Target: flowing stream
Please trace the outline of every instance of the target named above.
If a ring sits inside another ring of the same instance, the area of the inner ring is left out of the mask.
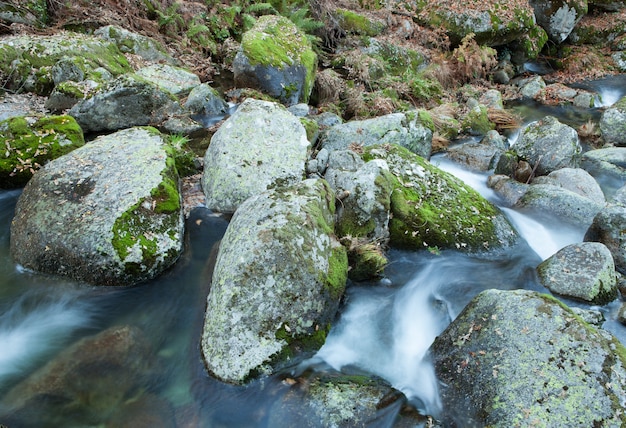
[[[3,413],[2,398],[14,386],[79,339],[89,337],[115,325],[130,325],[140,328],[163,365],[147,391],[156,398],[151,408],[154,413],[163,414],[164,402],[174,423],[166,426],[231,427],[270,427],[272,406],[290,390],[279,376],[267,378],[242,387],[221,384],[207,375],[202,362],[199,344],[212,265],[211,251],[226,230],[227,222],[204,209],[194,209],[187,223],[187,239],[184,254],[172,269],[148,284],[131,288],[97,288],[27,271],[14,264],[9,253],[9,230],[19,191],[0,191],[0,364],[0,423],[10,427],[103,426],[91,422],[90,407],[81,413],[67,413],[66,407],[50,403],[28,407],[28,412]],[[486,289],[529,289],[547,292],[536,280],[535,266],[567,244],[582,241],[585,230],[574,230],[531,213],[501,207],[526,241],[516,248],[487,258],[465,255],[454,251],[410,252],[393,250],[384,278],[374,283],[351,285],[347,291],[344,306],[325,344],[315,356],[301,364],[298,370],[328,366],[336,370],[355,368],[381,377],[403,392],[414,406],[427,414],[436,415],[444,412],[438,394],[438,383],[427,355],[428,347],[475,295]],[[487,174],[469,172],[441,156],[431,160],[443,169],[459,177],[494,203],[502,205],[496,195],[486,187]],[[625,342],[624,328],[616,321],[617,303],[600,308],[608,320],[604,326]],[[616,99],[624,93],[605,82],[595,89],[603,93],[603,103]],[[112,412],[94,405],[93,413]],[[377,419],[370,426],[391,426]],[[125,380],[119,379],[113,389]]]

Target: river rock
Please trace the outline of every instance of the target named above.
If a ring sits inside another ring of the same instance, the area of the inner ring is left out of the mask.
[[[155,64],[143,67],[136,71],[136,74],[155,85],[160,89],[169,92],[177,97],[186,96],[194,87],[198,86],[201,82],[198,76],[191,72],[182,68],[166,64]]]
[[[288,105],[295,104],[299,102],[308,102],[314,84],[317,65],[317,56],[313,50],[310,42],[304,33],[299,30],[288,18],[272,15],[266,15],[259,18],[253,28],[243,34],[240,48],[235,57],[233,64],[234,79],[236,87],[246,87],[260,90]]]
[[[599,204],[605,204],[606,200],[601,188],[596,180],[586,170],[579,168],[563,168],[551,172],[546,176],[535,177],[532,182],[534,184],[552,184],[564,188],[589,199]]]
[[[134,74],[127,74],[116,79],[103,86],[93,97],[81,101],[73,107],[69,112],[81,126],[84,132],[114,131],[135,126],[158,124],[170,116],[182,110],[171,94],[161,89],[157,86]]]
[[[225,115],[228,111],[228,105],[222,98],[216,89],[213,88],[206,83],[203,83],[194,87],[189,94],[183,106],[193,114],[206,116],[208,117],[215,116],[220,116]]]
[[[249,98],[244,101],[233,115],[223,123],[213,137],[204,157],[204,170],[202,185],[209,209],[221,212],[234,212],[240,204],[248,198],[276,185],[299,182],[305,175],[309,146],[305,129],[299,120],[279,104]]]
[[[596,242],[585,242],[578,244],[572,244],[563,248],[540,264],[537,268],[538,275],[542,284],[554,293],[599,305],[604,305],[614,300],[618,294],[614,260],[610,251],[604,244]]]
[[[506,205],[513,206],[519,201],[529,188],[530,184],[521,183],[514,179],[506,175],[499,174],[495,174],[487,178],[487,186],[495,191],[498,196],[503,199]]]
[[[443,413],[443,426],[488,426],[497,427],[532,426],[560,427],[567,426],[592,426],[602,420],[602,426],[613,427],[625,426],[626,418],[623,409],[626,398],[625,350],[621,344],[580,320],[571,310],[552,297],[525,290],[501,291],[491,289],[479,294],[435,341],[430,349],[434,362],[437,375],[442,385],[440,390],[444,408],[451,409],[462,408],[471,420],[455,417],[454,411]]]
[[[613,257],[616,268],[621,274],[626,274],[626,237],[623,232],[626,228],[626,206],[615,204],[609,204],[595,216],[591,225],[585,233],[584,240],[586,241],[603,243],[610,251]]]
[[[333,427],[351,427],[370,426],[375,420],[377,425],[399,427],[420,426],[428,419],[413,412],[402,412],[407,400],[405,396],[382,379],[361,374],[355,375],[330,372],[322,373],[307,373],[294,379],[288,378],[287,382],[293,384],[288,393],[274,404],[269,414],[269,425],[277,428],[298,426],[304,428]]]
[[[484,140],[479,142],[471,142],[452,147],[447,152],[446,156],[455,162],[463,164],[469,169],[483,172],[495,168],[500,156],[505,150],[495,145],[490,144]]]
[[[0,146],[5,150],[0,159],[0,188],[15,188],[24,186],[36,171],[47,162],[84,145],[83,133],[80,127],[70,115],[37,117],[31,116],[15,116],[0,122]]]
[[[534,76],[519,80],[521,81],[516,83],[519,88],[519,92],[522,97],[530,98],[534,98],[540,94],[546,87],[546,83],[541,76]]]
[[[618,146],[626,146],[626,97],[622,97],[621,99],[603,112],[599,124],[603,139],[608,143],[612,143]]]
[[[569,167],[578,167],[582,150],[576,130],[560,122],[554,116],[547,116],[542,119],[532,123],[522,130],[517,141],[512,147],[520,159],[527,161],[534,169],[536,175],[545,175],[560,168]]]
[[[94,35],[98,36],[110,42],[115,43],[121,52],[133,54],[137,55],[147,61],[154,62],[166,62],[171,64],[176,61],[170,56],[162,45],[152,38],[129,31],[117,25],[106,25],[95,30]]]
[[[591,150],[584,153],[581,162],[581,167],[587,171],[599,181],[603,183],[603,190],[607,199],[611,199],[617,189],[623,186],[626,181],[626,168],[623,167],[626,165],[626,147],[610,147],[601,149]]]
[[[351,121],[343,124],[336,125],[328,129],[321,138],[320,146],[330,151],[335,150],[344,150],[353,147],[365,147],[380,144],[398,144],[425,158],[429,158],[431,153],[433,131],[423,124],[419,115],[407,115],[403,113],[393,113],[371,119]]]
[[[294,363],[298,357],[314,352],[322,346],[334,318],[346,284],[347,272],[347,257],[344,249],[332,235],[334,224],[334,194],[325,180],[311,179],[259,193],[244,201],[236,211],[221,242],[209,294],[201,346],[206,365],[210,373],[220,380],[231,383],[242,383],[260,374],[268,374],[280,367]]]
[[[553,0],[549,1],[537,0],[530,0],[530,3],[534,10],[536,21],[546,32],[552,41],[558,44],[562,43],[569,35],[579,21],[586,15],[588,6],[586,0]]]
[[[84,79],[98,82],[102,81],[102,70],[106,70],[110,75],[115,76],[132,71],[128,62],[116,45],[98,37],[74,33],[61,33],[48,36],[38,35],[27,35],[5,36],[0,39],[0,71],[10,78],[4,83],[6,89],[17,91],[24,90],[42,95],[49,95],[55,85],[51,71],[57,62],[71,63],[75,72]]]
[[[518,240],[519,236],[503,214],[492,204],[475,191],[455,177],[439,169],[423,158],[398,145],[367,146],[363,155],[364,159],[380,159],[386,161],[391,175],[386,176],[393,187],[390,193],[390,246],[407,249],[450,248],[478,252],[510,246]]]
[[[177,173],[173,157],[167,149],[159,132],[153,128],[132,128],[99,138],[49,163],[29,181],[18,201],[11,231],[11,252],[16,262],[29,269],[46,273],[64,275],[96,285],[128,285],[153,278],[172,265],[182,251],[183,233],[183,222]]]
[[[540,214],[547,214],[567,223],[585,228],[591,224],[594,218],[603,208],[605,204],[596,202],[579,194],[559,186],[548,184],[534,184],[529,187],[521,198],[516,202],[515,207],[522,209],[530,209]]]
[[[0,401],[0,420],[12,426],[63,426],[66,416],[71,414],[75,424],[86,426],[97,426],[114,417],[117,409],[124,407],[127,402],[141,397],[138,391],[147,389],[159,376],[159,365],[152,348],[145,338],[144,333],[135,327],[127,326],[114,326],[94,336],[83,338],[61,352],[51,360],[46,362],[35,372],[12,388]]]

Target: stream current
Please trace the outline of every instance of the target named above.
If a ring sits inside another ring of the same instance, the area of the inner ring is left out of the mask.
[[[223,384],[207,376],[201,357],[199,344],[211,271],[211,250],[225,232],[227,221],[202,208],[195,208],[188,219],[184,254],[172,269],[151,282],[133,288],[98,288],[28,271],[14,264],[9,253],[10,225],[20,191],[0,191],[0,400],[14,386],[79,339],[91,336],[116,325],[129,325],[139,327],[163,363],[157,380],[150,385],[150,394],[157,396],[154,412],[159,413],[164,402],[172,409],[172,417],[179,426],[216,427],[270,427],[272,406],[290,390],[280,376],[266,378],[242,387]],[[349,284],[341,312],[324,345],[317,354],[294,369],[300,372],[310,368],[355,369],[381,377],[403,392],[414,406],[427,414],[435,415],[455,410],[442,408],[438,393],[438,383],[427,355],[428,347],[472,298],[485,289],[528,289],[547,292],[538,282],[534,270],[539,263],[566,245],[582,241],[585,230],[575,230],[531,212],[522,213],[506,207],[486,185],[488,174],[470,172],[439,155],[430,161],[458,177],[502,208],[526,242],[514,249],[487,259],[451,251],[411,252],[392,250],[384,278],[375,283]],[[7,414],[0,404],[0,423],[10,427],[55,427],[104,426],[88,423],[99,415],[112,413],[100,403],[93,403],[93,410],[86,399],[86,409],[79,413],[68,413],[66,407],[52,403],[30,407],[27,412]],[[522,111],[528,122],[550,113],[574,128],[584,122],[580,117],[599,117],[598,108],[583,112],[566,109],[543,109],[525,106]],[[624,95],[624,78],[587,85],[603,96],[602,108]],[[604,326],[626,344],[626,328],[616,321],[618,301],[603,307],[593,307],[603,312],[607,320]],[[392,426],[393,418],[376,418],[369,426]],[[603,187],[606,195],[616,189]],[[588,307],[568,300],[569,305]]]

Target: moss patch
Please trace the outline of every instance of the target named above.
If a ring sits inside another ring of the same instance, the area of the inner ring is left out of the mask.
[[[72,117],[65,116],[48,116],[40,118],[31,118],[22,116],[10,118],[0,123],[0,147],[3,151],[0,157],[0,188],[13,188],[23,186],[32,176],[34,172],[47,162],[68,153],[84,144],[84,137],[80,127]]]

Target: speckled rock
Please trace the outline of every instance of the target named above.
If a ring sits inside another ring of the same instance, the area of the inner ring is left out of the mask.
[[[259,18],[253,28],[243,34],[240,50],[237,53],[233,62],[234,81],[237,87],[247,87],[260,90],[288,105],[295,104],[299,102],[308,102],[313,86],[317,64],[317,56],[305,34],[298,29],[289,19],[273,15],[267,15]]]
[[[584,241],[601,242],[609,249],[613,257],[616,268],[621,274],[626,274],[626,237],[623,232],[626,228],[626,206],[615,204],[609,204],[604,208],[594,218],[592,223],[585,234]]]
[[[221,212],[234,212],[240,204],[249,197],[282,183],[294,183],[302,180],[305,174],[309,145],[305,129],[299,120],[279,104],[251,99],[249,98],[241,104],[237,110],[219,129],[214,135],[204,157],[204,171],[202,184],[209,209]]]
[[[161,89],[143,78],[133,74],[126,74],[106,84],[92,97],[81,101],[71,108],[68,114],[74,117],[85,132],[114,131],[131,127],[157,124],[164,121],[167,117],[180,112],[181,108],[171,94]]]
[[[580,168],[563,168],[554,171],[545,176],[536,177],[532,182],[534,184],[552,184],[564,188],[589,199],[599,204],[604,204],[606,201],[602,190],[597,181],[586,171]]]
[[[537,0],[529,0],[534,10],[536,19],[538,24],[543,27],[551,40],[556,43],[561,43],[566,39],[579,21],[586,15],[588,7],[587,0],[553,0],[549,1]]]
[[[389,223],[391,246],[408,249],[424,249],[431,247],[459,249],[463,251],[478,252],[507,247],[518,241],[519,236],[502,213],[492,204],[475,191],[455,177],[439,169],[426,160],[402,147],[394,145],[368,146],[363,155],[364,160],[380,159],[386,161],[390,174],[386,177],[391,184],[390,201],[391,213]]]
[[[326,131],[321,139],[321,146],[329,151],[348,149],[351,145],[365,147],[380,144],[398,144],[425,158],[429,158],[431,153],[433,131],[421,122],[419,115],[409,116],[402,113],[395,113],[370,119],[353,121],[333,126]]]
[[[11,252],[16,262],[29,269],[52,274],[59,274],[97,285],[128,285],[153,278],[172,265],[182,251],[183,233],[183,221],[177,175],[174,161],[157,130],[152,128],[133,128],[104,136],[49,163],[29,181],[18,201],[11,231]]]
[[[519,88],[520,96],[528,98],[534,98],[541,93],[541,92],[546,86],[545,82],[541,76],[534,76],[520,80],[517,84]]]
[[[347,280],[347,257],[344,249],[332,235],[334,224],[334,194],[324,180],[312,179],[264,192],[247,199],[236,211],[221,242],[209,294],[201,345],[205,362],[209,372],[218,379],[231,383],[242,383],[258,375],[271,373],[279,367],[295,363],[299,357],[310,355],[322,346],[336,313]]]
[[[539,278],[543,285],[554,293],[568,297],[585,301],[599,305],[604,305],[614,300],[618,294],[615,267],[612,255],[605,245],[597,242],[585,242],[578,244],[572,244],[563,248],[540,264],[537,268]]]
[[[201,82],[198,76],[191,72],[182,68],[166,64],[154,64],[138,69],[136,74],[155,85],[159,88],[179,97],[187,95],[194,87],[198,86]]]
[[[623,97],[615,104],[603,112],[599,124],[603,139],[608,143],[612,143],[618,146],[626,146],[626,97]]]
[[[604,207],[604,202],[599,203],[579,194],[562,187],[550,184],[535,184],[527,188],[523,196],[515,203],[515,207],[519,209],[530,209],[537,213],[547,215],[569,224],[586,228],[591,224],[594,218]]]
[[[225,115],[228,110],[228,105],[219,94],[217,90],[213,88],[206,83],[203,83],[194,87],[189,94],[183,106],[193,114],[208,116],[214,116]]]
[[[603,427],[618,427],[626,425],[626,416],[623,411],[626,401],[625,349],[617,340],[583,322],[568,308],[552,297],[525,290],[508,291],[488,290],[478,295],[434,342],[430,349],[438,378],[443,386],[440,390],[444,408],[454,409],[463,408],[468,419],[455,418],[455,411],[443,415],[443,426],[487,426],[498,427],[529,426],[559,427],[568,426],[593,426],[600,421]]]
[[[569,167],[578,167],[582,151],[576,130],[560,122],[554,116],[547,116],[540,120],[532,123],[521,131],[517,141],[512,148],[521,160],[527,161],[534,169],[536,175],[545,175],[560,168]]]
[[[531,186],[529,184],[521,183],[506,175],[498,174],[494,174],[488,178],[487,184],[489,188],[493,189],[499,197],[501,197],[508,206],[512,206],[516,204]]]
[[[607,147],[607,148],[592,150],[585,152],[582,157],[581,166],[592,175],[603,182],[603,191],[607,199],[610,200],[616,191],[626,183],[626,168],[623,167],[626,165],[626,147]]]
[[[504,150],[498,146],[482,142],[471,142],[462,144],[451,148],[447,151],[446,156],[455,162],[463,164],[468,168],[475,171],[487,171],[494,168],[497,162]]]

